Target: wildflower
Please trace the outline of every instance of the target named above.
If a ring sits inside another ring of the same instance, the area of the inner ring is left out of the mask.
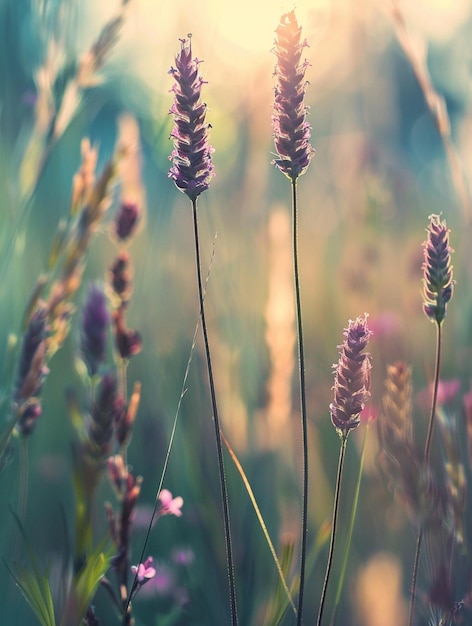
[[[172,67],[169,72],[176,81],[172,89],[174,93],[174,102],[170,110],[174,117],[175,124],[171,136],[174,141],[174,149],[170,157],[173,164],[169,172],[169,177],[173,179],[177,187],[193,201],[208,188],[214,172],[211,156],[213,150],[208,141],[208,130],[210,126],[205,123],[206,104],[201,101],[201,89],[204,82],[199,73],[198,66],[200,62],[197,58],[192,57],[192,50],[190,39],[181,39],[181,51],[176,57],[176,68]]]
[[[163,489],[160,493],[158,499],[160,500],[161,506],[159,511],[160,515],[164,515],[168,514],[173,515],[180,517],[182,514],[181,509],[183,505],[183,498],[179,496],[173,498],[172,494],[168,489]]]
[[[305,41],[301,41],[301,29],[298,25],[294,11],[283,15],[279,25],[276,30],[275,53],[277,57],[275,72],[278,82],[275,92],[274,112],[272,118],[274,130],[274,141],[278,157],[273,162],[287,177],[294,181],[305,172],[314,153],[313,149],[309,142],[310,136],[310,125],[306,120],[307,108],[304,102],[306,88],[305,73],[308,62],[301,62],[301,55],[304,48],[308,45]]]
[[[113,320],[115,335],[115,343],[121,358],[124,359],[129,359],[139,353],[142,346],[142,342],[140,334],[136,331],[127,329],[125,325],[124,312],[124,307],[119,307],[121,308],[113,313]]]
[[[92,377],[98,373],[100,366],[106,360],[106,345],[107,331],[109,320],[106,298],[101,288],[96,285],[92,285],[89,290],[87,300],[83,310],[82,319],[81,351],[83,359],[87,367],[89,375]]]
[[[404,362],[400,361],[388,366],[385,382],[385,391],[382,402],[382,415],[378,422],[378,433],[380,446],[387,449],[389,454],[394,457],[403,454],[410,455],[413,448],[412,417],[412,385],[411,381],[412,369]]]
[[[45,364],[46,352],[46,311],[44,307],[39,307],[32,316],[23,337],[13,399],[16,410],[20,412],[20,417],[18,423],[18,429],[23,436],[29,435],[32,431],[37,420],[42,412],[39,398],[48,370]]]
[[[330,405],[331,419],[340,436],[346,438],[350,430],[358,426],[360,422],[360,415],[369,397],[371,360],[370,354],[363,352],[367,345],[371,332],[367,326],[367,314],[363,318],[359,317],[355,321],[350,320],[347,328],[344,333],[346,338],[341,346],[340,358],[338,364],[334,365],[335,376],[334,385],[334,402]]]
[[[153,578],[156,574],[156,570],[153,565],[153,557],[148,557],[144,563],[140,563],[137,567],[136,565],[131,566],[131,571],[136,577],[137,584],[140,586],[144,584]]]
[[[119,408],[119,401],[117,397],[117,382],[115,377],[109,374],[103,376],[99,386],[96,400],[93,405],[90,419],[87,430],[88,432],[88,447],[90,452],[100,463],[105,461],[111,451],[115,420],[117,411]]]
[[[376,421],[378,417],[379,413],[378,407],[370,406],[365,406],[362,410],[360,414],[360,422],[368,425]]]
[[[141,386],[139,382],[136,382],[128,406],[126,406],[122,396],[118,397],[115,415],[115,432],[118,444],[121,446],[128,445],[131,439],[133,426],[139,406],[141,394]]]
[[[438,380],[437,395],[436,401],[438,406],[448,405],[452,405],[459,392],[461,384],[458,379],[453,379],[449,380]],[[425,409],[431,406],[434,389],[434,383],[431,383],[429,386],[419,391],[416,397],[418,404],[421,408]]]
[[[92,191],[95,181],[95,173],[98,156],[98,152],[97,148],[91,146],[89,139],[84,138],[81,143],[81,165],[79,171],[74,175],[72,185],[71,212],[74,215],[81,207],[85,205]]]
[[[135,203],[131,202],[123,202],[121,205],[115,220],[115,233],[119,240],[124,241],[130,238],[134,233],[140,214],[139,206]]]
[[[132,286],[131,282],[132,276],[130,266],[130,258],[128,252],[123,249],[117,256],[110,269],[110,282],[114,292],[118,295],[122,303],[127,303],[130,299],[132,291]]]
[[[194,551],[190,548],[183,547],[173,550],[172,555],[172,560],[175,565],[186,567],[192,564],[195,560],[195,555]]]
[[[114,455],[116,456],[109,457],[107,461],[107,468],[110,482],[116,493],[119,498],[122,493],[124,486],[126,482],[128,473],[124,465],[123,459],[121,455]]]
[[[379,444],[378,462],[382,473],[390,489],[405,508],[412,521],[417,525],[425,523],[435,525],[444,515],[444,504],[442,494],[429,468],[424,467],[413,438],[412,417],[412,369],[405,362],[398,362],[387,367],[387,372],[381,414],[377,421]]]
[[[428,238],[424,245],[424,262],[422,268],[424,273],[423,282],[423,292],[424,298],[423,309],[427,317],[431,320],[441,324],[446,315],[446,305],[452,299],[454,282],[450,255],[453,251],[449,244],[449,231],[445,221],[441,221],[439,215],[431,215],[429,227],[427,230]]]

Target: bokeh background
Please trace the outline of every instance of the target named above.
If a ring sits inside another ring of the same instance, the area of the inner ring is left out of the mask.
[[[451,230],[456,288],[445,325],[442,379],[460,381],[460,390],[450,404],[464,433],[462,399],[472,382],[471,217],[453,182],[445,150],[411,66],[397,40],[390,2],[367,0],[234,1],[130,0],[120,35],[95,82],[84,89],[79,104],[53,148],[30,199],[31,142],[37,127],[37,76],[55,40],[53,62],[59,66],[86,53],[119,4],[111,1],[5,0],[0,1],[0,327],[1,387],[5,394],[11,388],[10,337],[21,332],[21,318],[39,273],[43,271],[58,223],[69,211],[72,176],[80,164],[80,139],[87,137],[100,148],[99,170],[110,157],[120,136],[130,137],[139,147],[139,159],[124,172],[124,187],[143,207],[141,228],[130,248],[134,267],[134,294],[127,321],[142,334],[144,348],[129,367],[129,381],[141,380],[143,395],[128,458],[134,472],[144,477],[133,547],[136,560],[142,545],[146,512],[154,500],[198,317],[191,214],[188,200],[167,177],[170,151],[172,78],[168,73],[183,37],[192,32],[193,50],[201,63],[217,175],[199,203],[204,273],[210,271],[206,303],[219,406],[224,430],[245,468],[276,547],[299,538],[301,450],[292,286],[289,182],[273,167],[272,114],[275,56],[270,52],[281,13],[294,9],[307,41],[307,102],[316,156],[299,182],[301,283],[305,339],[310,461],[309,539],[310,567],[306,591],[306,622],[316,619],[327,548],[317,556],[316,537],[330,517],[339,441],[329,419],[333,365],[347,320],[368,312],[373,331],[373,407],[380,407],[386,365],[400,359],[412,364],[415,394],[429,385],[433,374],[434,328],[424,317],[421,305],[422,247],[429,214],[442,212]],[[229,622],[223,536],[213,430],[202,344],[198,339],[164,486],[185,499],[182,519],[164,517],[152,533],[148,552],[156,558],[160,577],[135,602],[136,623],[145,626],[217,626]],[[404,511],[387,490],[376,467],[376,431],[372,427],[350,560],[337,624],[383,626],[404,624],[415,535]],[[67,417],[65,389],[81,387],[75,364],[79,335],[78,315],[64,348],[53,358],[44,392],[44,413],[29,444],[30,483],[26,525],[32,544],[53,578],[70,539],[73,516],[71,461],[72,428]],[[472,174],[471,44],[472,6],[471,0],[427,0],[400,5],[411,35],[427,45],[427,64],[435,90],[445,97],[453,141],[467,186]],[[240,477],[228,457],[227,464],[241,625],[261,625],[276,582],[275,567]],[[10,558],[18,487],[18,450],[0,476],[0,551],[8,562]],[[108,219],[92,245],[76,307],[82,306],[89,281],[103,281],[115,251],[109,228],[121,192],[117,188]],[[34,617],[4,568],[0,566],[1,624],[33,624]],[[348,521],[364,426],[353,435],[348,451],[341,520]],[[415,427],[422,442],[429,412],[420,396],[415,405]],[[98,537],[107,524],[100,501],[114,497],[104,478],[96,513]],[[100,590],[95,601],[105,625],[119,623]],[[8,419],[8,402],[2,406],[2,424]],[[289,577],[296,577],[297,553]]]

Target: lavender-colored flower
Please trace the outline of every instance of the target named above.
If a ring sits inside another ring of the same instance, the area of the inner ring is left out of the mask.
[[[46,311],[45,307],[39,307],[32,316],[23,337],[13,397],[13,401],[17,411],[21,412],[17,428],[23,436],[29,435],[34,428],[36,422],[42,412],[39,398],[48,370],[45,364],[46,352]]]
[[[273,162],[282,172],[293,181],[305,172],[314,153],[313,147],[309,144],[311,127],[306,120],[307,108],[304,102],[306,88],[305,73],[308,61],[301,62],[301,55],[304,47],[308,45],[305,40],[301,41],[301,29],[298,25],[294,11],[281,16],[280,23],[276,30],[275,51],[277,58],[275,73],[278,82],[275,91],[274,112],[272,118],[274,130],[274,141],[278,157]]]
[[[200,75],[198,67],[200,61],[192,55],[192,49],[190,39],[181,39],[181,52],[175,57],[176,68],[172,67],[169,72],[173,75],[176,81],[172,89],[174,93],[174,102],[170,110],[174,117],[175,125],[171,135],[174,141],[174,149],[170,158],[173,164],[168,175],[173,179],[177,187],[193,201],[208,188],[214,172],[211,155],[213,150],[208,141],[208,131],[209,125],[205,123],[206,109],[206,104],[201,101],[201,89],[204,81]]]
[[[142,345],[142,341],[139,332],[132,330],[126,328],[124,314],[125,311],[123,306],[113,313],[113,321],[115,337],[115,343],[118,351],[122,359],[129,359],[140,352]]]
[[[106,348],[107,330],[109,321],[109,317],[106,298],[101,288],[96,285],[92,285],[89,290],[86,303],[83,310],[82,317],[81,351],[82,357],[87,367],[89,375],[92,377],[98,373],[100,366],[106,360]]]
[[[449,232],[445,221],[441,221],[440,216],[431,214],[429,226],[427,230],[428,238],[424,245],[424,262],[422,268],[424,273],[423,282],[423,292],[424,298],[423,309],[427,317],[441,325],[446,315],[446,305],[452,299],[454,282],[450,255],[453,251],[449,244]]]
[[[119,240],[124,241],[129,238],[134,234],[137,223],[140,216],[140,210],[138,204],[133,202],[123,202],[120,207],[115,220],[115,233]]]
[[[130,256],[126,250],[122,250],[117,256],[110,269],[110,282],[114,292],[118,295],[122,302],[122,303],[126,303],[130,300],[132,292],[132,273],[130,265]]]
[[[44,308],[40,307],[35,311],[30,320],[22,340],[20,357],[15,388],[15,401],[24,401],[36,394],[38,388],[42,382],[43,364],[45,348],[46,312]]]
[[[360,415],[370,395],[370,380],[371,358],[369,353],[364,352],[372,333],[367,326],[367,314],[363,317],[359,317],[355,320],[349,320],[348,327],[344,333],[346,338],[340,347],[340,358],[337,364],[333,366],[335,374],[334,387],[334,402],[330,404],[331,420],[341,437],[347,437],[350,430],[358,426],[360,422]]]
[[[101,463],[106,461],[111,451],[114,428],[117,410],[119,410],[119,401],[117,395],[117,382],[115,377],[110,374],[105,374],[102,379],[98,388],[97,397],[93,405],[91,413],[91,417],[87,427],[88,439],[87,445],[91,456]]]

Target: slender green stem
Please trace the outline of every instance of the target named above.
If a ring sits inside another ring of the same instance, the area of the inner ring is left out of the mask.
[[[425,467],[428,466],[431,447],[433,430],[434,426],[436,412],[437,398],[439,382],[441,358],[442,338],[442,327],[441,323],[437,323],[436,326],[437,331],[436,336],[436,353],[434,377],[433,391],[433,395],[427,435],[424,451],[424,463]]]
[[[149,521],[145,537],[138,562],[139,563],[144,562],[144,556],[151,532],[155,522],[158,518],[159,495],[162,489],[168,466],[177,428],[178,421],[182,404],[187,388],[187,383],[196,343],[198,333],[200,326],[200,314],[197,321],[182,383],[180,396],[177,405],[173,423],[159,482],[154,501],[153,511]],[[131,589],[128,595],[128,598],[124,613],[125,618],[131,601],[131,595],[137,583],[138,573],[136,572]],[[206,293],[206,289],[209,279],[214,253],[214,247],[213,252],[205,282],[204,297]],[[122,626],[126,626],[125,621]]]
[[[369,430],[368,424],[365,429],[361,455],[353,503],[349,525],[346,546],[344,553],[341,572],[338,582],[333,611],[331,619],[330,625],[334,626],[336,617],[337,608],[339,604],[343,586],[350,550],[353,532],[357,511],[365,457],[368,430]]]
[[[200,252],[198,229],[198,221],[197,202],[195,198],[192,202],[196,264],[201,320],[206,356],[214,424],[221,492],[224,522],[228,580],[229,587],[231,622],[232,626],[237,626],[238,620],[232,546],[229,507],[220,427],[214,382],[204,306],[204,295],[202,282]]]
[[[442,326],[439,321],[436,325],[437,332],[436,335],[436,351],[432,401],[427,434],[424,451],[423,466],[424,473],[428,467],[436,412],[441,360],[442,334]],[[419,528],[413,566],[412,581],[410,595],[410,601],[408,626],[413,626],[416,596],[416,592],[419,562],[424,531],[424,523],[421,519]]]
[[[280,583],[286,595],[288,602],[292,608],[295,615],[297,615],[296,607],[295,606],[283,572],[282,567],[271,539],[266,525],[248,478],[236,454],[222,431],[221,432],[221,437],[240,475],[252,504],[260,525],[270,551],[275,564],[280,581]]]
[[[410,597],[409,617],[408,622],[408,626],[412,626],[413,624],[416,596],[416,590],[418,571],[419,561],[424,531],[424,527],[421,522],[418,532],[417,540],[414,559]]]
[[[292,221],[293,235],[293,261],[296,307],[299,366],[300,404],[301,415],[302,445],[303,449],[302,456],[302,508],[300,562],[300,580],[297,613],[297,626],[301,626],[302,622],[307,546],[307,519],[308,485],[308,448],[306,402],[305,368],[304,361],[304,350],[301,303],[298,260],[298,219],[297,196],[297,181],[292,180],[292,209],[293,217]]]
[[[19,458],[19,481],[18,504],[17,514],[20,521],[24,524],[26,516],[27,500],[29,479],[28,472],[29,474],[28,451],[28,437],[21,436],[19,444],[20,451]],[[14,550],[15,558],[18,556],[20,535],[17,533]]]
[[[333,508],[332,525],[328,559],[325,577],[323,585],[317,621],[317,626],[321,626],[326,596],[327,589],[333,561],[335,543],[338,517],[342,478],[344,465],[347,440],[347,435],[342,435],[339,455],[337,475],[336,479],[334,503]]]

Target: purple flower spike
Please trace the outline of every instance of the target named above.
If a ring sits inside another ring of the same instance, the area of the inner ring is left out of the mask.
[[[362,317],[358,317],[355,321],[350,320],[344,334],[346,338],[340,347],[340,358],[337,364],[333,366],[335,371],[334,390],[334,402],[330,405],[331,419],[333,424],[341,437],[347,437],[350,430],[358,426],[360,422],[360,415],[370,395],[370,380],[371,358],[369,353],[363,352],[372,333],[367,326],[367,314]]]
[[[98,373],[100,366],[106,360],[106,342],[109,317],[106,298],[101,288],[96,285],[92,285],[89,290],[87,300],[83,310],[82,319],[81,353],[88,370],[89,375],[92,377]]]
[[[111,374],[107,373],[102,378],[99,386],[97,390],[97,395],[92,407],[91,416],[87,428],[91,454],[100,462],[105,461],[110,454],[112,449],[112,444],[116,414],[119,409],[119,399],[117,395],[117,382],[115,377]]]
[[[200,61],[192,56],[192,49],[189,39],[181,39],[181,51],[176,57],[176,67],[169,70],[176,81],[172,89],[174,93],[174,102],[170,111],[174,116],[175,125],[171,135],[174,141],[174,149],[170,157],[173,164],[168,175],[173,179],[177,187],[193,201],[208,188],[214,172],[211,156],[213,150],[208,141],[208,131],[209,125],[205,123],[206,105],[200,100],[201,89],[204,82],[199,73],[198,66]]]
[[[37,420],[42,413],[41,404],[39,399],[45,379],[49,371],[46,366],[46,311],[43,307],[39,307],[32,316],[23,337],[13,399],[16,409],[21,413],[17,427],[22,436],[28,436],[33,430]]]
[[[431,320],[441,324],[446,315],[446,305],[452,299],[454,282],[450,255],[453,251],[449,244],[449,232],[445,221],[441,221],[439,215],[431,215],[429,226],[427,230],[428,238],[424,245],[424,262],[422,268],[424,273],[423,282],[423,292],[424,298],[423,309],[427,317]]]
[[[294,181],[305,172],[315,151],[310,144],[310,126],[306,119],[307,108],[304,102],[306,88],[305,73],[308,61],[301,62],[301,55],[304,47],[308,45],[305,41],[301,41],[301,29],[298,25],[294,11],[283,15],[279,25],[276,30],[275,53],[277,57],[275,72],[278,82],[275,91],[274,113],[272,117],[274,132],[274,139],[277,157],[273,162],[287,177]]]

